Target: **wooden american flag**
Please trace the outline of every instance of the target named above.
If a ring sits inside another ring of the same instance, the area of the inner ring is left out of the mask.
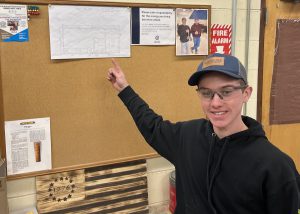
[[[41,176],[36,177],[37,199],[37,206],[39,213],[55,214],[66,213],[126,213],[138,214],[149,213],[148,206],[148,201],[146,163],[145,159],[128,162],[96,167],[86,169]]]

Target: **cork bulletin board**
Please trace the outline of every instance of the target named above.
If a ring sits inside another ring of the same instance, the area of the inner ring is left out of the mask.
[[[299,81],[300,75],[299,70],[300,62],[299,58],[300,50],[300,41],[298,37],[300,30],[300,19],[277,19],[276,38],[276,45],[275,43],[276,51],[274,57],[274,70],[272,80],[271,94],[270,113],[270,124],[281,124],[300,123],[300,96],[299,98],[300,88]]]
[[[106,79],[107,71],[111,64],[111,59],[50,60],[50,50],[48,12],[48,4],[52,1],[21,1],[24,3],[38,5],[40,9],[40,15],[29,19],[29,42],[19,43],[0,43],[1,95],[1,107],[0,118],[5,121],[47,117],[51,118],[52,170],[47,172],[40,172],[22,175],[23,177],[79,169],[86,167],[102,165],[157,156],[156,152],[149,147],[139,133],[129,113],[118,97],[116,92]],[[203,117],[198,98],[194,88],[188,86],[187,81],[189,77],[196,69],[202,58],[201,56],[175,57],[175,46],[131,46],[131,58],[116,58],[125,72],[128,80],[132,86],[148,103],[157,113],[174,122]],[[197,7],[208,9],[210,18],[210,6],[190,5],[162,5],[113,3],[78,1],[55,1],[56,4],[71,4],[115,6],[156,7],[185,7],[190,8]],[[1,146],[1,152],[5,151],[3,140]],[[5,3],[19,3],[12,0]]]

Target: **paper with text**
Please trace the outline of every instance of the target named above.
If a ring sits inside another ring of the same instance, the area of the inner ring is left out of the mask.
[[[28,41],[28,31],[27,10],[27,6],[25,5],[4,4],[0,4],[0,40],[3,42],[24,42]]]
[[[51,147],[50,124],[50,118],[37,118],[35,119],[31,119],[12,121],[5,121],[5,136],[6,146],[7,168],[7,174],[12,175],[31,172],[44,170],[48,170],[52,168],[51,155]]]

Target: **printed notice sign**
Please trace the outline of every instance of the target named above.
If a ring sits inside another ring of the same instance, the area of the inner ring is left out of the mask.
[[[148,8],[140,8],[139,20],[140,28],[140,45],[175,45],[175,9],[168,9]]]
[[[10,175],[51,169],[52,166],[51,161],[51,148],[50,125],[50,118],[38,118],[34,119],[11,121],[5,121],[5,138],[6,144],[7,166],[7,174]]]
[[[27,6],[25,5],[2,4],[1,4],[0,5],[0,28],[1,40],[4,42],[14,42],[12,41],[21,42],[28,41],[28,32],[27,11]]]

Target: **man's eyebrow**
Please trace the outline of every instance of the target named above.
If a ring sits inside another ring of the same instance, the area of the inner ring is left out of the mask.
[[[221,89],[229,87],[238,87],[241,85],[230,84],[226,84],[228,85],[225,85],[221,87],[217,88],[220,89]],[[202,86],[198,86],[198,89],[207,89],[212,90],[214,89],[207,88]]]
[[[233,87],[239,87],[241,85],[229,84],[227,85],[225,85],[220,88]]]
[[[198,89],[208,89],[210,88],[200,87],[198,85]]]

